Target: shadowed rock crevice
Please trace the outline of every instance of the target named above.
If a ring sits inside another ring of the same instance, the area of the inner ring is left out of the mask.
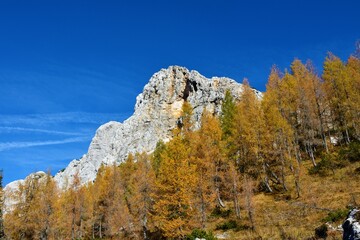
[[[186,79],[186,83],[185,88],[183,92],[183,97],[184,101],[187,101],[188,97],[189,97],[190,93],[196,92],[198,90],[197,85],[198,84],[194,81],[189,80],[191,79]]]

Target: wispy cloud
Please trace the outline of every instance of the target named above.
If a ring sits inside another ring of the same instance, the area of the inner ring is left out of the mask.
[[[41,133],[57,135],[62,135],[77,136],[84,135],[80,133],[70,132],[61,131],[42,129],[32,128],[14,127],[0,127],[0,133],[4,133],[19,132],[26,132]]]
[[[130,116],[130,113],[122,113],[118,114],[108,113],[97,113],[75,112],[67,112],[63,113],[38,114],[13,115],[0,115],[0,126],[11,126],[23,124],[35,126],[42,126],[51,124],[68,123],[82,123],[101,124],[111,120],[118,121],[122,121],[128,116]]]
[[[7,150],[19,148],[23,148],[39,146],[54,145],[64,144],[68,143],[81,142],[87,141],[91,138],[88,136],[83,136],[85,137],[80,137],[70,138],[59,140],[55,140],[37,141],[17,142],[4,142],[0,143],[0,152]]]

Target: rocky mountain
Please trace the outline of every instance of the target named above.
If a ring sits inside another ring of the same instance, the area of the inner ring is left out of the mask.
[[[122,123],[111,121],[101,126],[97,131],[91,143],[87,153],[81,158],[73,161],[62,171],[56,174],[55,179],[60,188],[66,188],[77,173],[83,183],[94,181],[98,170],[102,164],[107,165],[124,161],[129,153],[144,152],[152,152],[159,140],[168,141],[172,135],[172,129],[174,129],[181,113],[182,104],[187,101],[192,105],[194,112],[195,128],[199,127],[200,118],[204,109],[218,115],[221,111],[221,104],[227,90],[230,90],[234,98],[238,99],[242,91],[242,85],[231,79],[223,77],[213,77],[210,79],[206,78],[196,71],[190,71],[184,67],[174,66],[170,66],[169,68],[161,70],[153,75],[150,80],[145,86],[142,93],[137,96],[134,114]],[[261,92],[254,90],[259,97],[261,97]]]
[[[45,172],[41,171],[37,172],[32,173],[25,178],[24,180],[20,180],[14,181],[6,185],[4,189],[5,194],[4,209],[5,212],[13,210],[12,209],[12,206],[17,202],[13,200],[13,195],[11,194],[15,194],[17,190],[18,190],[20,185],[24,184],[27,180],[35,180],[42,179],[44,180],[47,175]]]
[[[195,127],[199,127],[200,118],[204,109],[216,114],[220,114],[222,100],[224,97],[226,90],[230,90],[233,96],[238,99],[242,91],[242,85],[231,79],[222,77],[214,77],[210,79],[203,76],[196,71],[190,71],[184,67],[174,66],[170,66],[169,68],[161,70],[153,75],[150,80],[145,86],[142,93],[137,96],[134,114],[128,119],[122,123],[112,121],[103,125],[97,130],[96,134],[91,143],[87,154],[80,159],[72,161],[65,170],[56,174],[55,179],[58,183],[60,187],[65,187],[72,179],[77,172],[83,183],[94,180],[97,172],[102,164],[107,165],[124,161],[129,153],[144,152],[152,152],[159,140],[167,141],[171,138],[172,132],[180,115],[183,102],[188,101],[194,109],[194,113]],[[254,90],[258,96],[262,96],[260,92]]]

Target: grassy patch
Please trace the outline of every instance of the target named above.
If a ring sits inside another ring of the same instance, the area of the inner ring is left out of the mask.
[[[191,234],[186,237],[186,240],[195,240],[197,238],[209,240],[215,240],[217,239],[213,234],[212,232],[207,232],[204,230],[198,229],[194,229]]]
[[[328,213],[328,215],[324,218],[321,220],[324,222],[336,222],[345,219],[349,211],[348,209],[339,209]]]

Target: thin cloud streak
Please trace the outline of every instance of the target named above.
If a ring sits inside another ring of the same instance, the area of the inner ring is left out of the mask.
[[[0,115],[0,125],[5,126],[11,126],[19,124],[26,124],[36,126],[41,126],[50,124],[67,123],[82,123],[99,124],[104,123],[110,120],[119,121],[123,121],[126,117],[130,116],[130,112],[129,114],[119,113],[121,114],[101,113],[74,112],[66,112],[64,113],[37,114],[17,115]]]
[[[85,134],[80,133],[69,132],[50,130],[33,128],[12,127],[0,127],[0,132],[4,133],[13,132],[26,132],[43,133],[57,135],[64,135],[77,136],[81,136]]]
[[[28,142],[6,142],[0,143],[0,152],[12,149],[23,148],[39,146],[54,145],[58,145],[62,144],[78,142],[82,142],[90,140],[90,137],[88,136],[84,137],[80,137],[70,138],[59,140],[38,141]]]

